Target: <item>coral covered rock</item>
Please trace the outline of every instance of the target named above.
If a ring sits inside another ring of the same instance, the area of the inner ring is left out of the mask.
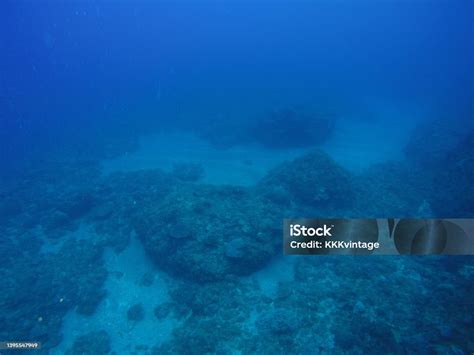
[[[253,196],[250,191],[237,187],[218,187],[202,185],[189,185],[180,187],[163,199],[145,206],[143,214],[135,219],[135,227],[148,252],[156,263],[171,273],[201,281],[219,280],[234,274],[248,274],[258,269],[274,255],[280,242],[280,234],[281,220],[273,221],[271,205]]]
[[[316,151],[305,155],[290,162],[282,164],[268,173],[257,186],[258,192],[266,198],[278,204],[284,205],[289,208],[292,205],[304,207],[313,207],[314,209],[324,211],[324,215],[328,215],[333,211],[341,210],[350,205],[353,199],[353,189],[349,173],[339,166],[326,154],[320,151]]]
[[[110,353],[111,349],[110,338],[108,334],[105,330],[90,332],[84,335],[77,338],[74,343],[72,347],[66,354],[69,355],[85,355],[106,354]]]
[[[274,335],[289,334],[293,333],[298,327],[298,320],[295,314],[288,310],[284,309],[278,309],[263,314],[257,319],[256,326],[259,331],[263,333],[269,333]]]
[[[137,322],[143,320],[145,315],[143,305],[142,306],[141,302],[130,307],[127,312],[127,320]]]
[[[354,183],[356,194],[356,207],[355,205],[353,216],[362,218],[368,216],[402,216],[432,217],[431,205],[427,199],[432,196],[431,177],[424,170],[401,163],[388,162],[374,166],[358,176],[354,177]]]
[[[434,173],[433,181],[435,193],[431,194],[432,205],[437,214],[444,216],[449,216],[474,217],[474,139],[474,130],[464,138],[454,149],[450,151]]]
[[[83,241],[77,242],[71,241],[65,243],[58,253],[45,255],[41,254],[36,254],[36,250],[28,251],[24,250],[18,254],[15,263],[11,263],[7,268],[0,266],[0,277],[2,281],[2,291],[0,295],[0,307],[4,309],[15,309],[15,312],[0,312],[0,338],[5,339],[27,337],[41,342],[43,350],[47,350],[59,344],[62,317],[70,310],[76,308],[79,313],[86,315],[92,315],[105,294],[102,287],[107,276],[107,272],[103,266],[102,253],[102,248],[89,242]]]
[[[331,115],[319,112],[310,112],[289,107],[291,108],[276,109],[266,112],[252,119],[236,121],[222,118],[209,122],[197,128],[200,136],[215,146],[221,148],[227,148],[231,146],[252,143],[256,143],[271,149],[282,149],[304,147],[319,146],[327,140],[333,133],[335,125],[335,120]]]
[[[463,141],[474,128],[472,122],[468,122],[462,123],[462,121],[450,119],[440,119],[436,120],[426,120],[417,125],[412,134],[405,148],[405,153],[408,159],[414,162],[425,166],[432,165],[436,165],[445,160],[450,152],[457,147],[460,141]]]
[[[325,142],[331,135],[334,129],[334,121],[327,115],[310,114],[291,108],[274,110],[262,118],[257,120],[249,130],[250,136],[257,142],[267,147],[274,148],[286,148],[299,147],[318,146]]]

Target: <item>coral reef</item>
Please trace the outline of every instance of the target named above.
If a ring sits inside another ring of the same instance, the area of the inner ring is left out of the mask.
[[[335,126],[335,118],[327,114],[317,113],[289,107],[290,108],[275,109],[259,115],[251,120],[241,121],[235,121],[222,119],[209,122],[201,127],[195,128],[200,132],[200,136],[215,146],[221,148],[228,148],[232,146],[252,143],[256,143],[270,149],[282,149],[320,146],[332,136]]]
[[[474,184],[471,182],[474,181],[474,131],[471,131],[464,139],[457,144],[455,148],[450,151],[442,162],[433,179],[434,190],[437,192],[431,196],[433,208],[438,214],[442,215],[470,217],[474,218]]]
[[[355,206],[353,216],[362,218],[366,216],[392,216],[403,217],[407,216],[428,218],[434,216],[430,204],[431,199],[434,193],[431,183],[432,177],[426,170],[403,163],[390,162],[377,165],[370,168],[361,174],[353,177],[355,196]]]
[[[298,213],[312,213],[316,215],[320,214],[326,216],[337,215],[341,216],[346,209],[351,205],[354,199],[354,190],[350,174],[338,165],[326,154],[320,151],[314,151],[292,161],[282,164],[271,171],[260,181],[256,188],[257,192],[270,201],[287,209],[303,210]]]
[[[174,177],[159,170],[145,170],[127,173],[116,173],[106,177],[97,183],[97,194],[102,197],[103,202],[94,208],[85,219],[89,223],[93,225],[96,232],[106,240],[107,245],[112,246],[117,251],[123,250],[127,246],[131,234],[134,228],[132,221],[135,217],[140,217],[145,206],[149,205],[164,198],[173,188],[177,181]]]
[[[90,332],[82,336],[78,337],[74,343],[72,348],[66,352],[66,355],[88,355],[105,354],[109,354],[111,350],[110,338],[108,334],[105,330],[99,330],[101,331]]]
[[[38,254],[37,249],[17,252],[15,260],[7,265],[0,266],[0,276],[2,280],[2,291],[0,295],[0,309],[15,309],[15,312],[0,312],[0,339],[34,339],[42,342],[44,350],[57,345],[61,339],[59,333],[62,319],[68,310],[76,307],[78,312],[85,314],[92,314],[99,303],[105,295],[102,287],[107,275],[106,271],[103,267],[101,255],[102,251],[101,247],[85,241],[78,242],[70,241],[63,246],[56,254]]]
[[[154,310],[154,314],[156,318],[161,319],[166,318],[169,314],[171,310],[172,303],[167,302],[167,303],[162,304],[155,307]]]
[[[141,302],[130,307],[127,312],[127,318],[129,321],[138,322],[143,320],[145,316],[143,305],[142,306]]]
[[[447,346],[443,339],[456,345],[457,350],[468,349],[474,340],[468,334],[473,330],[473,317],[469,314],[470,303],[460,301],[459,295],[467,296],[471,289],[472,276],[464,275],[461,269],[454,273],[446,268],[442,258],[433,258],[429,262],[411,258],[359,258],[349,257],[342,260],[336,257],[299,258],[294,269],[294,279],[278,283],[278,291],[271,297],[265,296],[258,287],[249,280],[244,279],[204,284],[195,284],[187,281],[177,285],[170,293],[174,302],[168,306],[175,309],[185,306],[188,310],[184,317],[185,322],[174,330],[172,339],[156,348],[155,353],[184,353],[192,346],[198,353],[281,353],[283,348],[295,353],[382,353],[388,348],[397,353],[416,352],[423,348],[432,353],[438,353]],[[452,314],[447,320],[442,314]],[[467,257],[463,259],[459,264],[467,261]]]
[[[423,170],[423,175],[427,177],[424,183],[433,189],[427,197],[434,214],[442,216],[453,216],[474,217],[474,193],[472,181],[474,180],[474,125],[472,120],[461,122],[446,119],[434,121],[426,121],[417,126],[405,150],[408,160],[412,165],[412,169],[419,171]]]
[[[272,111],[268,115],[257,120],[249,129],[249,136],[262,145],[271,148],[290,148],[299,147],[318,146],[325,142],[332,134],[335,126],[334,120],[326,115],[309,114],[293,108],[286,108]]]
[[[274,168],[255,186],[246,188],[233,186],[213,186],[199,183],[203,170],[198,166],[178,165],[169,173],[153,170],[101,175],[96,164],[52,164],[33,170],[10,185],[0,186],[0,243],[2,291],[0,295],[0,339],[34,339],[42,342],[45,355],[61,342],[61,326],[66,313],[74,311],[89,319],[106,295],[104,287],[108,274],[103,261],[104,249],[123,250],[135,232],[157,269],[137,274],[137,285],[153,289],[161,269],[168,274],[169,298],[162,303],[131,304],[123,319],[137,328],[151,321],[174,325],[169,338],[156,338],[155,353],[188,353],[190,348],[197,353],[384,353],[389,347],[396,353],[416,353],[422,348],[429,353],[466,352],[473,348],[474,320],[471,301],[474,270],[472,258],[374,258],[328,257],[281,259],[281,220],[290,216],[361,217],[385,215],[431,217],[435,215],[462,217],[473,215],[473,134],[467,134],[439,156],[441,164],[418,161],[416,155],[409,161],[383,163],[359,174],[348,173],[323,152],[315,151]],[[81,335],[69,350],[70,354],[112,352],[113,345],[106,331],[102,330]],[[135,346],[149,351],[154,344]],[[154,316],[145,317],[145,312],[154,308]],[[283,268],[275,269],[274,262],[279,260]]]
[[[269,312],[261,314],[257,320],[255,325],[257,329],[260,333],[278,336],[279,335],[292,335],[298,328],[300,326],[299,321],[300,321],[292,311],[293,310],[279,309],[275,309]]]
[[[405,148],[405,153],[408,159],[423,166],[429,166],[434,167],[439,166],[440,161],[445,161],[451,151],[471,133],[472,134],[474,127],[472,122],[459,123],[458,120],[446,119],[442,119],[434,120],[432,119],[423,121],[415,127]]]
[[[226,186],[220,187],[201,185],[182,185],[164,198],[142,206],[142,214],[134,220],[135,228],[146,249],[156,263],[167,271],[193,280],[204,281],[215,281],[234,275],[245,275],[259,269],[275,254],[280,242],[272,236],[279,223],[271,218],[273,210],[272,206],[257,198],[248,189]]]

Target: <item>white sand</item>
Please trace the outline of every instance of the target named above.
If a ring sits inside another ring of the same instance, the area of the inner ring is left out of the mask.
[[[253,185],[267,173],[271,168],[300,156],[317,147],[310,147],[303,149],[268,149],[256,144],[251,144],[222,149],[217,148],[205,141],[189,133],[179,133],[165,134],[161,133],[142,137],[137,151],[131,152],[114,159],[103,161],[103,172],[106,174],[118,171],[130,171],[157,168],[167,171],[171,170],[174,164],[186,163],[201,164],[205,171],[204,182],[214,184],[229,184],[245,186]],[[354,172],[360,172],[373,164],[391,160],[402,159],[402,150],[405,145],[414,122],[400,121],[395,120],[399,113],[389,113],[395,118],[387,120],[340,119],[337,123],[335,134],[320,148],[327,152],[333,159],[347,169]]]
[[[120,255],[108,250],[105,255],[106,267],[110,273],[105,285],[108,294],[99,306],[95,314],[89,317],[80,315],[73,311],[69,312],[64,319],[62,332],[64,337],[60,345],[53,349],[52,354],[64,354],[67,349],[71,347],[76,337],[83,335],[91,331],[104,330],[110,334],[112,350],[119,354],[131,353],[137,345],[145,345],[151,347],[167,340],[173,328],[178,324],[177,320],[170,317],[160,321],[153,314],[154,307],[168,300],[167,288],[162,276],[150,262],[138,240],[134,238],[128,247]],[[127,312],[129,307],[138,303],[142,303],[145,311],[145,318],[138,322],[132,322],[127,319]],[[147,287],[140,284],[143,275],[150,271],[156,273],[154,282],[151,286]],[[123,277],[117,277],[118,273],[122,273]]]
[[[294,281],[295,273],[295,265],[296,261],[299,256],[280,256],[276,258],[264,268],[253,274],[250,278],[256,281],[262,294],[270,298],[275,298],[277,295],[278,288],[281,283],[292,282]]]
[[[238,146],[227,149],[220,149],[197,137],[188,133],[175,133],[171,134],[157,134],[144,137],[140,140],[140,148],[136,151],[111,160],[103,161],[103,170],[105,174],[118,171],[130,171],[144,169],[158,168],[167,171],[171,170],[175,164],[185,163],[200,164],[204,167],[205,173],[204,182],[214,184],[230,184],[246,186],[253,184],[265,175],[267,171],[284,161],[293,159],[307,151],[302,149],[280,150],[264,149],[256,145]]]
[[[372,165],[375,164],[393,160],[403,160],[403,150],[406,144],[414,124],[410,122],[385,121],[379,120],[375,121],[353,120],[340,120],[337,125],[334,136],[327,142],[322,147],[334,160],[347,169],[353,172],[360,172]]]

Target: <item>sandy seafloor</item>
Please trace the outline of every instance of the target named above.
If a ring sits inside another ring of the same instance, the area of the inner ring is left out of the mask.
[[[178,321],[171,317],[159,321],[153,314],[154,307],[168,300],[167,287],[161,278],[162,274],[155,271],[138,240],[132,238],[128,247],[118,255],[109,249],[105,255],[105,264],[109,273],[105,286],[107,297],[103,300],[94,314],[90,317],[79,315],[74,311],[70,311],[63,321],[63,342],[52,351],[53,354],[63,354],[73,345],[76,338],[90,331],[98,331],[106,328],[109,334],[113,350],[120,354],[128,353],[133,350],[132,346],[139,344],[146,344],[151,347],[158,342],[167,340],[174,326]],[[140,302],[145,306],[145,318],[139,322],[128,322],[126,315],[129,307]],[[150,287],[145,287],[139,283],[146,272],[151,272],[155,275],[153,283]]]
[[[167,288],[163,273],[158,271],[152,266],[141,245],[136,239],[132,239],[130,245],[122,252],[117,254],[109,250],[105,256],[105,264],[109,272],[108,278],[105,284],[107,295],[92,317],[79,315],[73,310],[69,312],[63,320],[63,341],[51,351],[51,354],[63,354],[72,347],[77,338],[85,333],[107,329],[110,339],[112,350],[119,354],[125,354],[136,350],[137,343],[150,349],[169,340],[174,327],[180,324],[180,321],[174,318],[173,314],[162,320],[157,319],[152,312],[154,308],[168,300]],[[274,297],[280,282],[288,282],[294,280],[294,262],[297,257],[293,256],[287,257],[281,257],[277,258],[266,267],[249,277],[259,286],[259,292],[270,298]],[[130,306],[141,302],[145,310],[145,318],[139,322],[132,322],[128,320],[126,315]],[[150,288],[139,284],[146,272],[151,272],[155,274],[154,281]],[[248,318],[247,325],[250,329],[255,326],[256,312]]]
[[[104,161],[102,165],[104,174],[120,171],[128,171],[157,168],[169,171],[175,164],[184,163],[194,163],[203,166],[205,173],[203,182],[217,185],[226,184],[246,186],[252,185],[260,179],[272,168],[283,162],[291,160],[316,148],[286,149],[268,149],[261,146],[248,144],[221,149],[190,133],[165,133],[144,136],[140,139],[139,149],[116,158]],[[412,123],[401,123],[394,119],[391,124],[384,120],[380,120],[340,119],[334,135],[320,147],[343,167],[354,172],[360,172],[372,165],[390,160],[400,159],[407,137],[407,133],[416,123],[415,119]],[[385,142],[383,146],[379,146],[381,141]]]

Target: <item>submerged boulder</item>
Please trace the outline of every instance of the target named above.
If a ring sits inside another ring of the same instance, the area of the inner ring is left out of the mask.
[[[254,197],[250,191],[241,187],[197,185],[192,184],[179,186],[161,201],[152,203],[144,207],[143,214],[135,220],[135,228],[147,251],[156,263],[170,273],[200,282],[220,280],[232,275],[246,275],[261,268],[275,253],[281,242],[281,216],[274,220],[272,205]]]
[[[311,114],[287,107],[286,109],[274,110],[262,118],[257,120],[249,130],[249,133],[253,140],[269,148],[292,148],[299,147],[318,146],[326,141],[331,135],[334,129],[334,121],[330,116],[319,114]]]
[[[419,123],[414,129],[404,150],[408,160],[416,164],[427,167],[434,166],[441,164],[456,147],[469,136],[469,132],[473,133],[474,127],[473,122],[463,122],[462,120],[444,119],[428,120]]]
[[[405,149],[407,160],[412,166],[412,170],[422,170],[425,176],[424,185],[429,186],[431,190],[425,199],[430,203],[434,215],[444,217],[474,217],[474,193],[472,181],[474,180],[474,121],[470,119],[458,119],[433,120],[423,122],[415,129]]]
[[[262,333],[267,333],[278,336],[279,335],[286,335],[291,334],[298,330],[300,324],[299,324],[297,316],[291,311],[286,309],[276,309],[265,313],[261,315],[257,318],[255,326]]]
[[[474,180],[474,131],[471,131],[456,147],[447,154],[445,160],[440,163],[437,170],[434,172],[433,189],[437,192],[430,195],[432,202],[433,208],[437,214],[444,216],[450,216],[462,218],[470,218],[474,217]]]
[[[320,151],[314,151],[296,159],[290,162],[284,163],[269,172],[260,182],[257,187],[258,193],[277,204],[283,205],[289,208],[293,206],[304,208],[311,207],[315,210],[321,210],[326,216],[332,212],[339,213],[352,203],[353,197],[353,190],[350,174],[345,170],[334,162],[327,154]]]
[[[400,162],[386,162],[373,166],[354,178],[354,184],[356,192],[356,206],[353,214],[355,217],[378,216],[411,216],[419,218],[423,217],[426,218],[432,217],[431,205],[429,199],[434,193],[431,184],[431,176],[424,170],[406,163]]]
[[[145,315],[144,308],[142,304],[143,303],[137,303],[129,308],[127,312],[127,318],[129,321],[138,322],[143,320]]]
[[[109,334],[104,330],[98,331],[93,331],[86,334],[78,337],[75,341],[71,349],[66,352],[67,355],[109,354],[111,351],[111,343]]]
[[[226,119],[222,118],[208,122],[197,129],[199,135],[216,147],[221,148],[228,148],[232,146],[256,143],[271,149],[282,149],[303,147],[318,146],[325,142],[333,134],[335,125],[335,119],[331,115],[319,112],[313,112],[305,111],[293,108],[285,108],[281,109],[275,109],[245,120]]]

